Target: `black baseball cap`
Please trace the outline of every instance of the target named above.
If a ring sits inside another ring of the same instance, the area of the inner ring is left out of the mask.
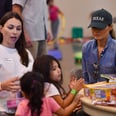
[[[110,14],[107,10],[103,9],[99,9],[101,10],[94,11],[92,14],[91,18],[91,22],[89,26],[88,27],[88,28],[93,27],[100,29],[103,29],[107,26],[112,24],[112,17],[111,12]]]

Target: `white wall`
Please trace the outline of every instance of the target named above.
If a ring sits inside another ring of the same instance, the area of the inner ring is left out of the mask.
[[[112,13],[113,16],[116,16],[116,0],[55,0],[55,4],[64,12],[66,21],[66,26],[65,31],[63,35],[63,36],[67,37],[71,37],[71,31],[72,27],[76,26],[81,27],[82,27],[84,32],[84,36],[90,36],[91,34],[90,30],[87,27],[89,23],[90,19],[90,17],[89,16],[92,11],[103,8],[107,9],[108,11]]]

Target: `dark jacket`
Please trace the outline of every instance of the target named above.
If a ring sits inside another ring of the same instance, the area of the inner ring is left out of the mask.
[[[12,10],[12,0],[0,0],[0,18],[7,12]]]

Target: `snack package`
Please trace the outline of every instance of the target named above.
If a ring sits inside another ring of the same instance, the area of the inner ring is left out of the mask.
[[[92,98],[92,103],[95,104],[110,105],[116,106],[116,83],[115,82],[113,83],[104,83],[90,84],[86,84],[84,88],[84,94],[85,96],[90,98],[91,100]]]
[[[101,74],[102,79],[103,78],[105,78],[109,81],[107,82],[116,82],[116,74]]]

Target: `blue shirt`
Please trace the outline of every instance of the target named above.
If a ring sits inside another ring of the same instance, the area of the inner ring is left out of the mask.
[[[85,81],[85,83],[95,83],[101,81],[106,81],[106,79],[101,77],[100,78],[100,74],[115,74],[116,72],[116,40],[115,40],[109,36],[108,39],[107,43],[104,49],[101,54],[99,61],[98,58],[98,54],[97,43],[95,39],[91,40],[83,45],[82,50],[82,64],[83,74]]]

